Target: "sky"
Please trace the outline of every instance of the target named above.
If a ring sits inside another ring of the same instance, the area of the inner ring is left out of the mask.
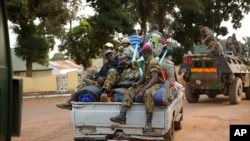
[[[243,39],[241,38],[246,37],[248,37],[246,36],[250,37],[250,13],[249,15],[245,15],[241,22],[242,24],[241,28],[240,28],[236,30],[232,28],[232,24],[229,22],[224,22],[220,25],[222,26],[226,26],[228,28],[229,34],[227,36],[223,37],[220,38],[225,39],[226,39],[226,38],[234,33],[236,34],[237,40],[238,40],[244,43]]]
[[[235,33],[238,40],[244,43],[243,39],[241,38],[249,36],[250,37],[250,19],[250,13],[249,15],[245,15],[242,21],[241,20],[242,25],[241,28],[240,28],[236,30],[232,28],[232,24],[229,22],[222,22],[221,26],[226,26],[228,28],[229,34],[227,36],[221,37],[219,36],[220,39],[228,39],[226,38],[234,33]],[[90,15],[90,16],[94,15],[94,12],[92,8],[88,7],[84,7],[83,11],[79,14],[86,16]],[[10,44],[11,48],[13,48],[15,44],[16,37],[15,33],[14,35],[12,31],[9,27]],[[52,58],[54,54],[58,52],[58,48],[57,47],[60,42],[58,41],[60,40],[56,40],[56,44],[53,51],[52,49],[49,53],[49,57]],[[11,23],[8,24],[11,25]],[[74,26],[74,23],[73,24]]]

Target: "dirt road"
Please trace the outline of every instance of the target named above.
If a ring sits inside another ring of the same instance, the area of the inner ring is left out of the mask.
[[[229,141],[229,124],[250,124],[250,101],[244,100],[238,105],[230,105],[228,99],[224,96],[220,96],[215,99],[210,99],[205,96],[202,96],[198,103],[190,104],[185,101],[184,108],[184,120],[182,124],[182,130],[175,132],[175,137],[174,141]],[[53,98],[47,98],[25,99],[23,101],[22,122],[21,137],[13,137],[11,141],[72,141],[75,133],[71,123],[71,112],[67,110],[58,109],[54,104],[62,102],[68,97],[55,97]]]

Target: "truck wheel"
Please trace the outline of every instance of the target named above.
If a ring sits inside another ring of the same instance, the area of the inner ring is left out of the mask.
[[[185,86],[185,94],[186,98],[189,103],[194,103],[198,102],[199,98],[199,95],[197,95],[193,93],[192,92],[189,84],[186,83]]]
[[[231,104],[239,104],[241,102],[243,90],[242,82],[240,78],[236,77],[233,81],[232,84],[230,84],[228,92],[229,100]]]
[[[250,87],[246,87],[248,88],[245,88],[245,95],[247,100],[250,100]]]
[[[179,121],[175,121],[174,124],[174,129],[177,130],[181,130],[182,127],[181,124],[182,119],[183,115],[183,108],[181,108],[180,114],[182,115],[180,120]]]
[[[173,141],[174,139],[174,132],[175,128],[174,130],[175,125],[174,124],[174,120],[172,120],[169,130],[166,134],[164,138],[165,138],[165,141]]]

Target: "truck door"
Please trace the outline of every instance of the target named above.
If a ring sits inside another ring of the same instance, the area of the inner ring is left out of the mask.
[[[5,2],[6,1],[2,0],[0,2],[0,141],[9,141],[11,140],[11,136],[19,136],[20,134],[21,120],[21,114],[22,92],[22,80],[12,79],[12,65],[10,53],[9,39],[8,34],[8,30],[6,14],[5,9]]]

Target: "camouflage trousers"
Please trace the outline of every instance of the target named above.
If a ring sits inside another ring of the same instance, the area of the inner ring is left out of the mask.
[[[145,106],[145,112],[153,112],[154,110],[154,96],[162,84],[163,83],[157,83],[153,85],[153,86],[146,90],[146,92],[144,94],[143,99]],[[124,95],[122,105],[127,107],[129,108],[131,107],[135,97],[147,84],[148,83],[143,83],[143,84],[136,87],[137,88],[130,87],[126,93]]]
[[[77,92],[83,88],[87,86],[93,85],[96,86],[101,87],[106,90],[109,91],[110,91],[113,86],[117,83],[120,78],[120,76],[116,70],[114,69],[110,69],[108,72],[108,74],[103,84],[98,83],[98,81],[96,81],[86,78],[85,77],[81,83],[80,81],[80,83],[77,87],[75,91],[71,94],[71,99],[68,101],[75,101],[78,97]]]
[[[102,88],[108,91],[110,91],[113,86],[120,80],[120,76],[122,76],[118,74],[120,73],[116,72],[118,71],[114,69],[110,69],[108,72],[107,78],[105,80],[103,86],[102,84]]]
[[[117,71],[118,70],[112,69],[111,68],[108,72],[107,76],[103,84],[98,83],[98,81],[96,81],[86,78],[85,77],[81,83],[80,81],[80,83],[77,87],[77,91],[86,86],[93,85],[104,88],[105,89],[109,91],[110,91],[113,86],[117,83],[120,78],[120,76]]]

